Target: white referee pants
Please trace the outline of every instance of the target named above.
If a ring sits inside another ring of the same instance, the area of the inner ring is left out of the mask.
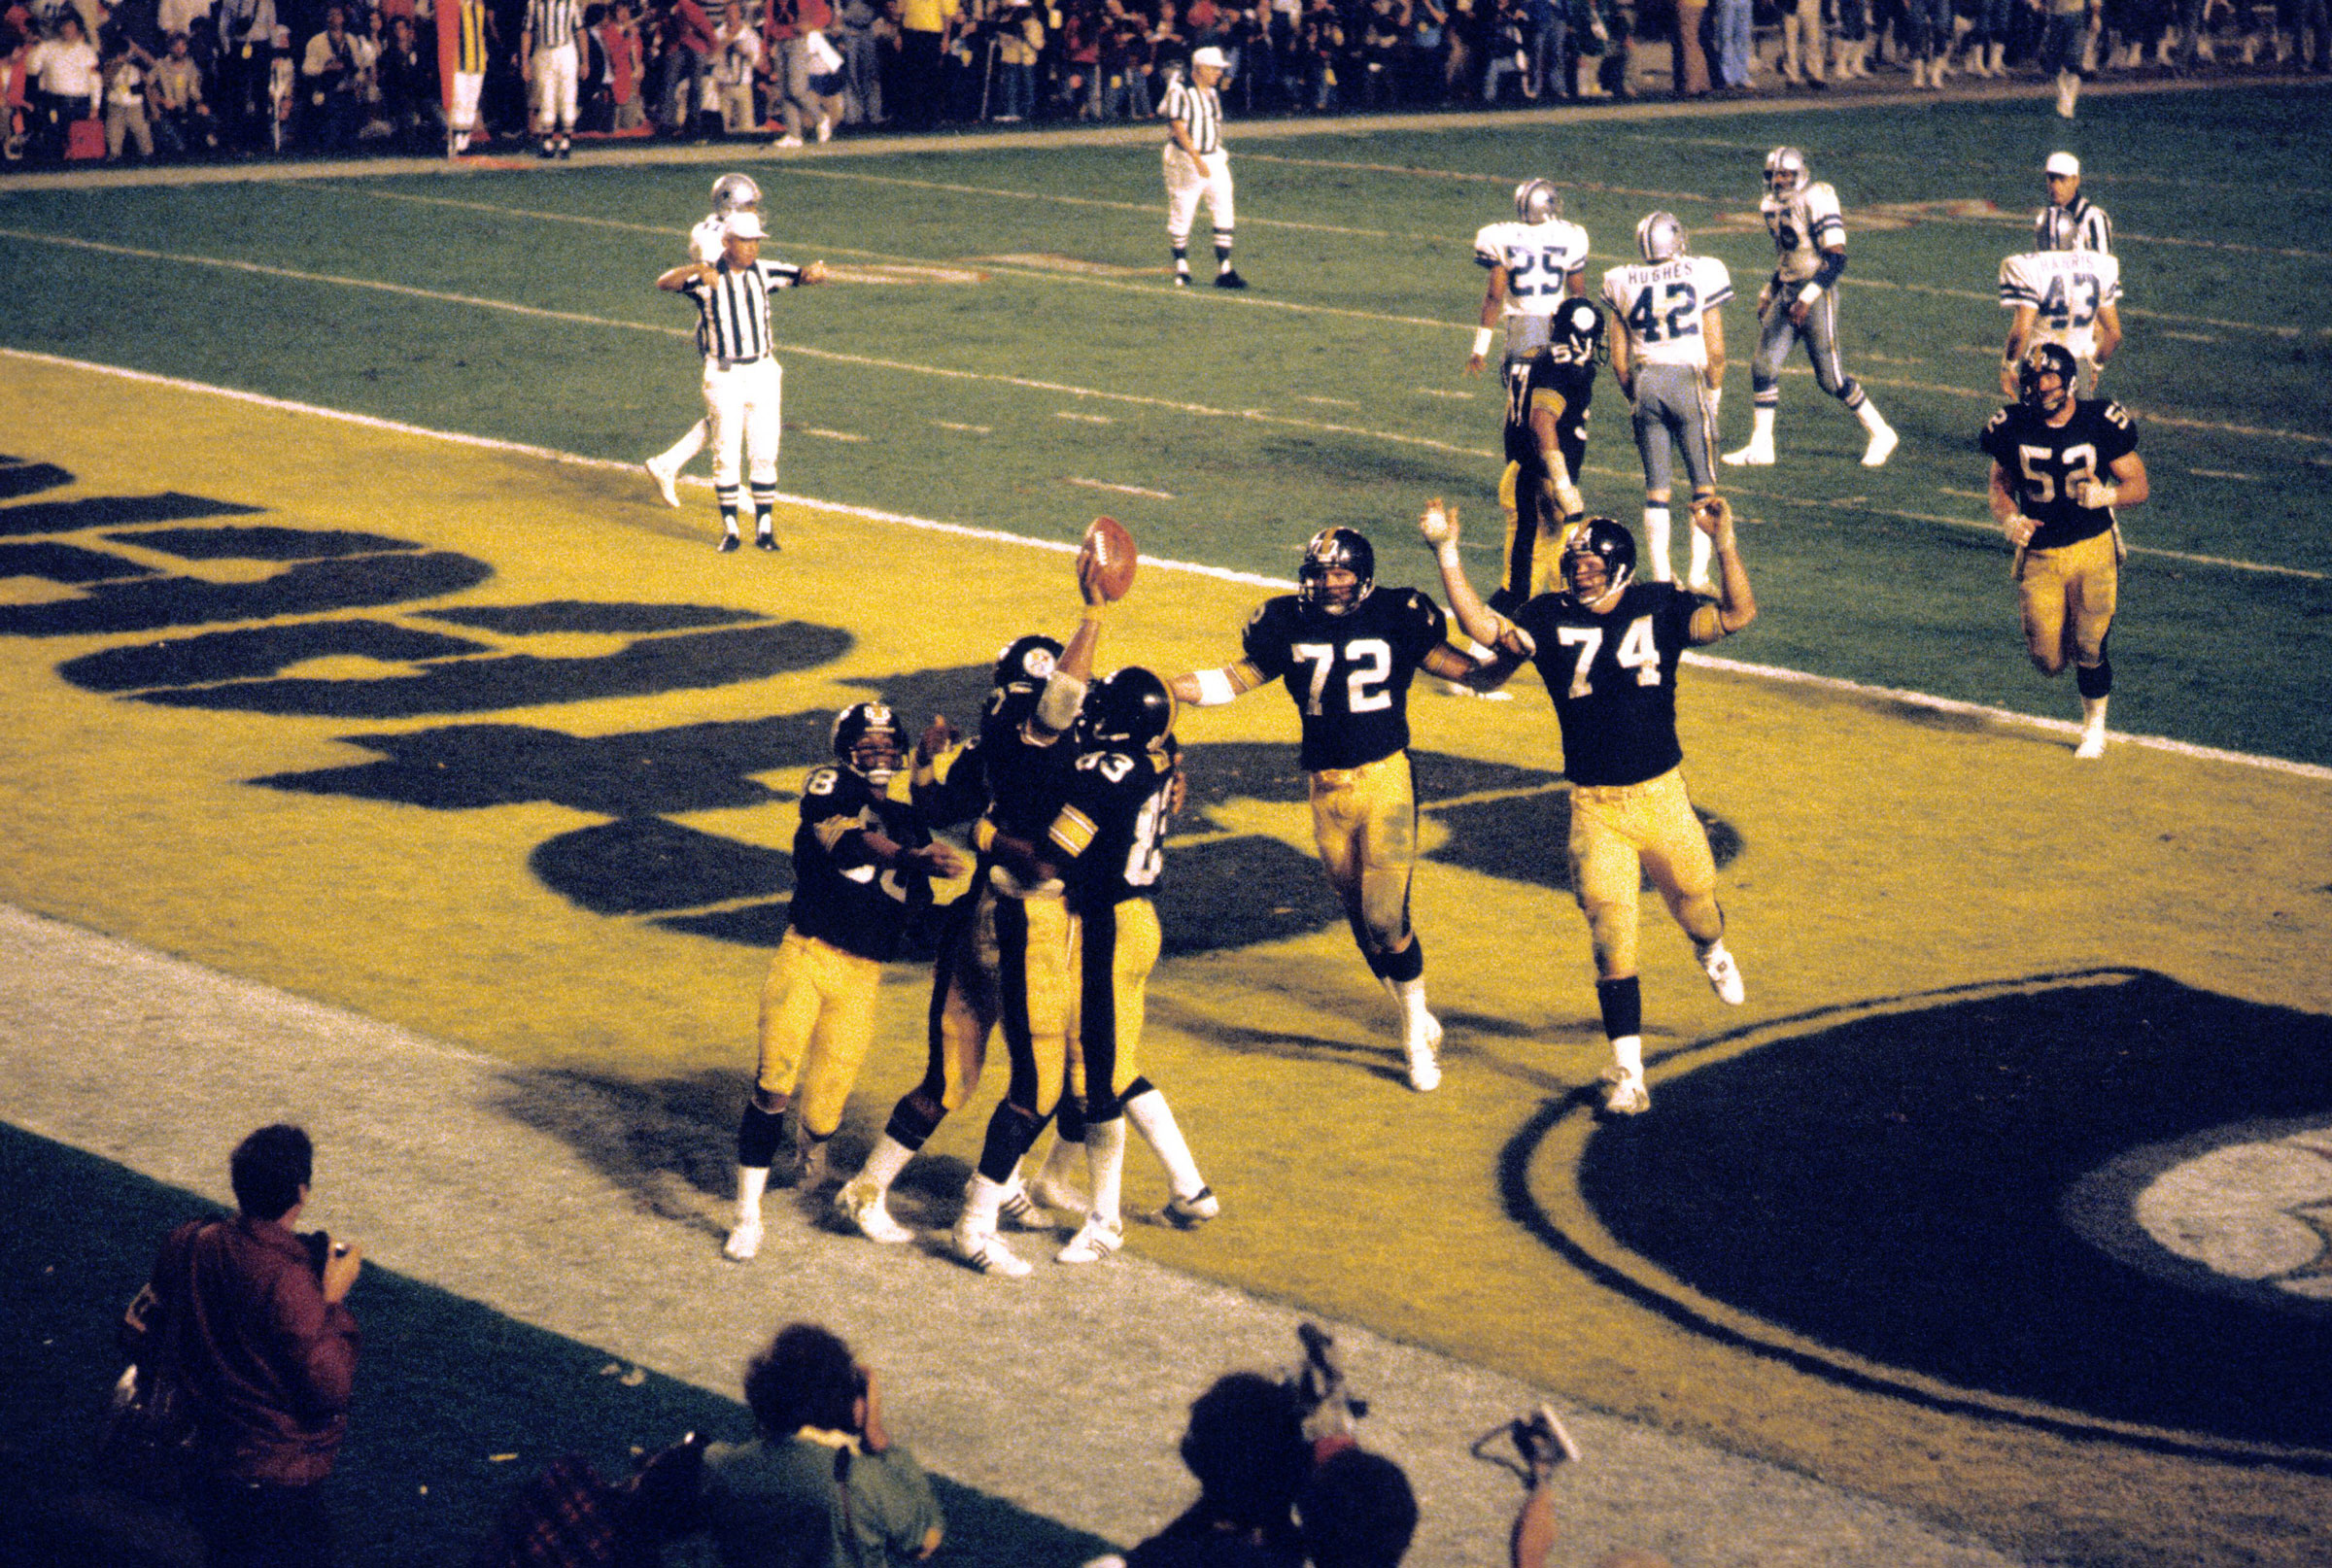
[[[724,369],[718,358],[705,359],[703,385],[715,488],[734,491],[740,482],[740,450],[753,486],[770,488],[775,485],[781,427],[781,367],[771,358]]]
[[[1234,196],[1226,151],[1219,150],[1196,158],[1183,152],[1178,144],[1168,141],[1163,152],[1163,175],[1169,204],[1168,226],[1169,237],[1178,249],[1187,244],[1201,195],[1205,197],[1216,233],[1228,235],[1234,227]]]
[[[532,105],[537,132],[548,133],[555,122],[562,130],[572,131],[578,116],[578,48],[571,43],[553,48],[536,50],[531,57],[533,96]]]

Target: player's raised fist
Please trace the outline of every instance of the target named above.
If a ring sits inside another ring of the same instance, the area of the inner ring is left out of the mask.
[[[1421,517],[1419,526],[1422,536],[1427,544],[1436,548],[1456,542],[1459,535],[1458,513],[1455,507],[1445,505],[1443,498],[1435,497]]]
[[[1712,495],[1694,501],[1691,513],[1694,526],[1713,539],[1722,540],[1732,531],[1734,518],[1730,502],[1722,496]]]
[[[1114,602],[1123,597],[1132,585],[1139,560],[1131,533],[1112,517],[1096,517],[1085,531],[1079,558],[1079,578],[1089,599],[1097,593],[1101,603]]]

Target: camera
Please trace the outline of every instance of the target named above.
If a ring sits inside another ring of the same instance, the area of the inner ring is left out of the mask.
[[[1298,1324],[1297,1335],[1306,1359],[1288,1379],[1306,1438],[1316,1442],[1329,1436],[1351,1436],[1355,1423],[1368,1414],[1368,1403],[1348,1389],[1332,1337],[1312,1322]]]
[[[1544,1404],[1491,1430],[1473,1442],[1471,1450],[1475,1457],[1516,1472],[1526,1486],[1535,1486],[1539,1480],[1563,1463],[1578,1461],[1582,1452],[1552,1409]],[[1497,1449],[1502,1439],[1511,1444],[1516,1458],[1509,1458]]]
[[[319,1230],[311,1233],[302,1233],[299,1238],[307,1251],[311,1268],[320,1281],[333,1251],[333,1244],[327,1232]]]

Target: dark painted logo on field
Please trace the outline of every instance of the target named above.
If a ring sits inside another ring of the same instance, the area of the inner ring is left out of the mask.
[[[0,508],[0,575],[53,584],[56,597],[0,607],[0,633],[28,637],[110,635],[125,639],[61,663],[59,673],[85,690],[161,706],[382,721],[446,716],[461,722],[340,737],[373,761],[253,780],[265,787],[456,810],[546,801],[604,820],[536,845],[529,865],[545,884],[586,909],[759,946],[783,934],[791,857],[673,820],[694,813],[788,801],[760,776],[825,762],[830,713],[818,711],[590,737],[477,717],[512,709],[720,687],[830,665],[854,646],[846,630],[723,606],[560,601],[497,606],[446,601],[491,581],[490,563],[385,534],[256,523],[257,508],[191,495],[167,494],[25,501]],[[1160,901],[1168,952],[1221,950],[1320,930],[1345,918],[1309,853],[1274,837],[1224,827],[1234,802],[1301,803],[1306,793],[1293,743],[1192,745],[1192,810],[1180,822]],[[1553,770],[1420,753],[1417,766],[1421,810],[1439,830],[1429,858],[1504,878],[1567,889],[1568,790]],[[864,684],[905,714],[976,714],[985,695],[985,662],[884,676]],[[0,459],[0,499],[36,494],[73,482],[55,466]],[[531,650],[533,638],[611,639],[608,650],[558,658]],[[1739,853],[1738,835],[1707,818],[1720,864]]]
[[[2111,971],[1963,991],[1827,1023],[1820,1017],[1760,1028],[1755,1039],[1698,1046],[1655,1079],[1655,1112],[1594,1132],[1577,1162],[1578,1190],[1624,1253],[1655,1266],[1629,1282],[1659,1298],[1670,1278],[1745,1315],[1700,1326],[1756,1344],[1767,1324],[1854,1357],[1832,1371],[1877,1364],[2009,1402],[1997,1413],[2034,1419],[2031,1406],[2151,1433],[2168,1443],[2266,1445],[2332,1469],[2332,1019],[2203,992],[2150,972]],[[1671,1295],[1660,1304],[1689,1321],[1700,1311]],[[1936,1401],[1932,1384],[1894,1390]],[[1766,1347],[1800,1360],[1779,1335]]]

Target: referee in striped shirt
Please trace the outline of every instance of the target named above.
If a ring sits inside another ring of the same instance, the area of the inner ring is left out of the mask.
[[[724,530],[718,549],[725,554],[740,548],[738,514],[741,449],[748,469],[759,549],[777,550],[772,524],[781,422],[782,370],[772,354],[768,299],[777,290],[824,283],[828,274],[822,260],[802,267],[760,260],[760,244],[766,233],[757,212],[742,210],[730,215],[724,226],[723,253],[716,261],[693,261],[667,271],[656,280],[658,289],[687,295],[700,309],[699,347],[703,356],[703,387],[716,498]]]
[[[2036,217],[2036,251],[2082,250],[2102,254],[2111,253],[2111,223],[2106,211],[2080,194],[2081,165],[2076,155],[2067,152],[2056,152],[2046,159],[2043,172],[2049,203]]]
[[[571,135],[577,119],[581,31],[583,26],[581,0],[529,0],[523,24],[520,54],[522,72],[531,86],[540,157],[566,157],[571,154]]]
[[[1187,246],[1200,196],[1205,195],[1213,224],[1217,272],[1213,282],[1219,289],[1243,289],[1248,286],[1231,265],[1234,220],[1234,193],[1227,153],[1221,147],[1221,107],[1217,88],[1228,66],[1222,50],[1205,46],[1191,55],[1189,80],[1175,79],[1169,87],[1164,110],[1170,137],[1163,150],[1163,176],[1169,203],[1168,223],[1177,289],[1191,286]]]

